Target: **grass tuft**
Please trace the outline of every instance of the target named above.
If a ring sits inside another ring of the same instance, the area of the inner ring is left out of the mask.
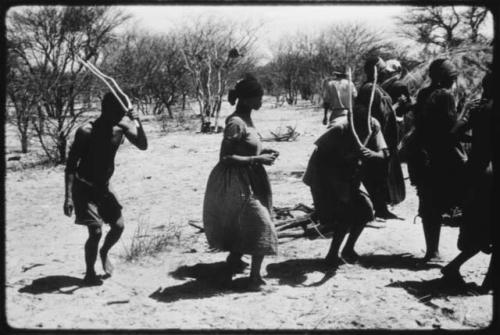
[[[178,226],[172,223],[164,226],[161,231],[154,231],[158,230],[150,227],[149,223],[143,219],[141,219],[133,235],[130,243],[124,247],[124,255],[125,261],[132,262],[146,256],[153,256],[165,250],[171,246],[177,245],[179,242],[181,234]]]

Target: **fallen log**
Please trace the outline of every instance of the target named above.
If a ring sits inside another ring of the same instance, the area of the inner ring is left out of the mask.
[[[273,210],[275,219],[279,220],[285,218],[294,218],[293,214],[290,212],[295,211],[301,211],[307,214],[310,214],[314,212],[314,209],[302,203],[300,203],[293,207],[273,207]],[[281,222],[277,224],[277,226],[282,225],[287,221],[279,221]]]
[[[299,238],[304,237],[304,233],[303,232],[297,233],[293,233],[288,232],[284,233],[278,233],[278,239],[287,238]]]
[[[301,227],[305,230],[308,224],[312,223],[311,216],[312,215],[307,215],[294,219],[285,221],[278,226],[277,227],[277,231],[281,231],[289,229],[296,227]]]

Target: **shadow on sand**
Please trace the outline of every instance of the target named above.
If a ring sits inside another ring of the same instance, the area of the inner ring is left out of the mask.
[[[236,292],[253,292],[249,287],[248,278],[238,278],[234,280],[231,279],[231,272],[226,262],[207,263],[201,263],[191,266],[182,266],[169,274],[178,280],[194,279],[182,284],[164,288],[160,288],[151,294],[149,297],[161,302],[173,302],[179,300],[184,300],[206,298],[222,294]]]
[[[23,293],[37,294],[50,293],[71,294],[78,289],[82,287],[86,286],[82,279],[74,277],[61,275],[56,275],[54,276],[48,276],[36,279],[30,284],[18,290]]]
[[[417,258],[412,255],[407,253],[388,255],[384,254],[372,254],[360,255],[358,262],[359,265],[366,268],[379,269],[389,268],[396,269],[403,269],[415,271],[432,269],[433,268],[441,268],[443,265],[436,263],[429,263],[423,262],[421,258]]]
[[[437,278],[429,281],[401,281],[392,283],[386,286],[389,287],[403,288],[410,294],[417,298],[420,302],[433,307],[437,306],[431,302],[432,299],[453,296],[473,296],[485,294],[477,284],[473,283],[452,283],[441,278]]]
[[[279,279],[279,284],[293,286],[319,286],[323,284],[335,275],[337,268],[338,267],[326,265],[323,259],[319,258],[313,259],[293,259],[278,263],[269,264],[266,269],[267,271],[267,277]],[[324,275],[322,279],[317,282],[306,285],[302,284],[307,280],[307,274],[314,272],[322,272]]]

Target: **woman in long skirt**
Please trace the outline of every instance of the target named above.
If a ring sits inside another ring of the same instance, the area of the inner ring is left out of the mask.
[[[209,245],[213,248],[231,252],[226,260],[233,273],[241,271],[247,265],[240,259],[244,253],[252,256],[252,260],[250,276],[250,287],[257,288],[266,283],[262,279],[260,273],[261,264],[265,255],[275,255],[277,251],[277,234],[271,218],[272,202],[272,196],[269,180],[263,165],[272,165],[279,153],[273,150],[262,150],[262,145],[251,118],[251,111],[260,109],[262,102],[263,89],[256,79],[249,74],[244,79],[238,82],[234,90],[230,90],[228,100],[233,106],[237,100],[236,111],[227,117],[225,130],[220,152],[220,160],[210,174],[204,199],[203,216],[204,227]]]

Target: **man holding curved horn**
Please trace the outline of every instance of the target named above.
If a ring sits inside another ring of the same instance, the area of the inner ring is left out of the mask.
[[[360,169],[366,162],[385,160],[388,155],[387,148],[378,120],[368,117],[368,109],[362,109],[353,118],[352,107],[352,99],[349,99],[348,110],[344,110],[341,115],[333,120],[328,130],[315,142],[316,148],[310,158],[304,177],[304,183],[310,186],[317,217],[321,225],[326,226],[334,232],[329,251],[325,259],[328,264],[335,267],[345,262],[354,262],[359,258],[354,249],[356,243],[366,224],[373,220],[373,206],[367,194],[360,190]],[[340,256],[339,250],[346,234],[350,234]],[[347,74],[351,82],[350,69]],[[366,138],[366,144],[362,143]]]
[[[74,141],[69,152],[65,173],[65,191],[64,214],[70,217],[75,210],[75,223],[87,226],[89,234],[88,239],[85,244],[85,251],[86,273],[84,279],[85,285],[98,285],[102,284],[101,278],[96,274],[94,267],[97,257],[98,248],[102,233],[102,223],[109,224],[110,229],[100,250],[100,256],[104,270],[107,276],[111,275],[113,269],[108,256],[108,252],[119,239],[124,229],[124,222],[121,211],[122,207],[109,186],[109,181],[114,171],[114,161],[117,150],[124,141],[124,136],[140,150],[146,150],[148,145],[146,136],[137,114],[132,108],[129,100],[122,91],[117,88],[105,94],[102,100],[102,108],[101,115],[94,121],[83,125],[76,130]]]

